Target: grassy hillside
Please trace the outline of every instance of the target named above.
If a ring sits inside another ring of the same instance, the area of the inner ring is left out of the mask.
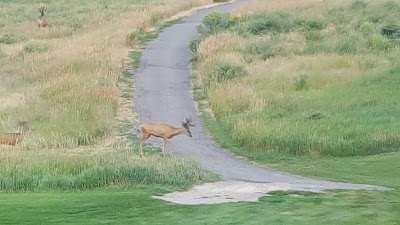
[[[400,96],[400,85],[399,37],[400,25],[396,19],[400,5],[399,1],[346,1],[322,2],[313,0],[301,1],[288,1],[257,2],[240,8],[233,14],[209,14],[198,29],[200,37],[191,43],[192,59],[196,70],[193,81],[195,96],[202,112],[202,119],[218,144],[236,154],[263,165],[283,171],[305,176],[341,181],[376,184],[399,188],[395,181],[400,170],[397,162],[400,158],[399,145],[400,138],[396,116],[400,111],[397,101]]]
[[[234,145],[258,152],[316,156],[361,156],[398,151],[400,143],[399,122],[396,118],[400,110],[398,102],[400,95],[400,62],[398,58],[400,38],[400,23],[396,19],[399,15],[400,2],[371,3],[355,1],[342,7],[321,7],[317,5],[303,9],[284,9],[272,12],[266,11],[242,16],[234,26],[211,36],[203,35],[203,40],[198,46],[196,54],[198,71],[196,81],[197,88],[204,90],[197,98],[206,98],[217,122]]]
[[[138,64],[138,57],[145,41],[155,36],[155,32],[147,36],[144,31],[148,28],[159,25],[160,21],[182,11],[212,2],[207,0],[186,1],[176,0],[154,0],[147,1],[135,0],[114,2],[92,0],[83,2],[73,1],[46,1],[48,25],[45,29],[38,29],[36,22],[38,15],[39,2],[22,0],[14,1],[0,0],[0,132],[15,132],[18,121],[27,121],[33,130],[22,143],[15,147],[0,145],[0,190],[9,191],[35,191],[56,189],[67,190],[94,188],[109,186],[124,186],[141,183],[185,186],[205,180],[205,174],[196,163],[179,159],[158,157],[158,151],[147,147],[146,154],[148,159],[138,160],[136,132],[131,124],[137,119],[132,109],[134,103],[132,97],[134,86],[128,72]]]

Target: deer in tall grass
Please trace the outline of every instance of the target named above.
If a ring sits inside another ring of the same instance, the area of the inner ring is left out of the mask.
[[[0,144],[14,146],[19,143],[23,140],[25,136],[31,129],[29,125],[26,121],[23,121],[18,123],[19,131],[18,133],[0,133]]]
[[[44,6],[39,7],[39,10],[38,10],[41,14],[38,18],[37,24],[38,22],[38,27],[40,30],[40,27],[44,27],[43,28],[47,26],[47,19],[45,15],[44,14],[45,10],[46,12],[46,7]]]
[[[162,138],[163,138],[164,142],[162,150],[163,155],[165,155],[166,151],[166,147],[169,142],[169,140],[175,136],[183,134],[185,134],[190,137],[192,137],[192,135],[189,129],[190,126],[196,126],[192,123],[192,119],[190,118],[185,117],[184,121],[182,121],[182,127],[175,127],[169,124],[164,123],[152,122],[146,122],[139,126],[139,131],[141,132],[141,136],[139,149],[140,157],[143,157],[143,143],[151,136]]]

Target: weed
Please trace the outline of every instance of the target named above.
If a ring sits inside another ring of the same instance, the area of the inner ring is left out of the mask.
[[[0,36],[0,44],[13,44],[25,41],[26,39],[26,37],[14,34],[7,33]]]
[[[276,13],[258,13],[250,17],[246,25],[248,31],[253,34],[258,35],[264,34],[267,33],[278,33],[287,32],[291,30],[295,25],[294,21],[293,20],[288,13],[278,12]]]
[[[48,44],[42,43],[29,43],[24,46],[23,51],[26,53],[41,53],[49,51],[51,48]]]
[[[232,27],[238,23],[238,17],[232,15],[228,13],[225,13],[213,12],[208,14],[202,19],[202,23],[197,26],[197,32],[203,37],[223,31],[231,27]]]
[[[211,80],[215,81],[220,82],[228,81],[236,78],[246,76],[247,72],[243,65],[238,65],[227,63],[223,63],[221,64],[217,64],[213,71],[211,75]]]

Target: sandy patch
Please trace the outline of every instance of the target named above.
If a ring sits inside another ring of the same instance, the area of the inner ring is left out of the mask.
[[[153,198],[171,202],[178,204],[190,205],[207,204],[215,204],[231,202],[257,202],[259,198],[265,196],[268,192],[280,190],[282,191],[293,190],[305,191],[307,189],[301,188],[295,188],[289,184],[281,183],[255,183],[236,181],[221,181],[213,183],[208,183],[193,187],[192,189],[187,191],[170,193],[160,196],[153,196]],[[319,192],[319,190],[308,190],[307,191]]]

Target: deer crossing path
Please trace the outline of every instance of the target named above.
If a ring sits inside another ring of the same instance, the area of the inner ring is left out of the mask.
[[[214,202],[239,201],[241,197],[233,196],[232,192],[246,192],[253,197],[255,192],[260,193],[278,189],[288,189],[318,191],[333,189],[370,190],[389,190],[383,187],[363,184],[353,184],[312,179],[288,174],[257,166],[244,160],[239,159],[217,146],[210,138],[200,121],[191,90],[190,43],[197,35],[196,26],[207,13],[214,11],[222,12],[231,10],[250,1],[239,0],[232,3],[201,10],[185,18],[179,23],[165,29],[155,40],[151,41],[143,53],[139,67],[133,73],[135,85],[135,105],[139,118],[138,124],[147,121],[164,122],[179,126],[184,116],[192,116],[197,126],[191,128],[192,138],[183,135],[174,137],[170,143],[170,153],[198,160],[205,169],[220,175],[223,180],[216,184],[206,184],[219,188],[219,192],[207,193],[212,196],[203,196],[188,192],[188,195],[197,196],[197,199],[190,202],[201,204],[214,198]],[[148,142],[162,147],[162,139],[150,138]],[[184,204],[190,203],[175,196],[175,200],[169,200]],[[250,185],[253,188],[239,189]],[[178,194],[184,199],[184,193]],[[198,187],[197,191],[203,189]]]

